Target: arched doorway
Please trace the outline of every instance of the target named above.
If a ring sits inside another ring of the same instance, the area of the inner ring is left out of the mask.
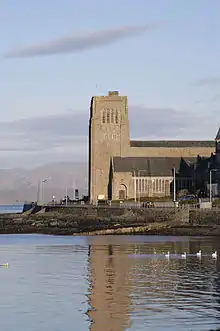
[[[127,197],[127,189],[126,185],[122,184],[120,185],[119,194],[119,200],[125,200]]]

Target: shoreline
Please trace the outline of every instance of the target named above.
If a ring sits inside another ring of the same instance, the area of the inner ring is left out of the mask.
[[[22,229],[16,230],[11,228],[6,230],[0,231],[0,235],[26,234],[41,235],[64,236],[97,236],[101,235],[104,236],[115,235],[119,236],[124,235],[129,235],[136,236],[134,235],[167,236],[195,236],[193,237],[201,236],[206,237],[204,236],[220,237],[220,226],[216,227],[217,226],[204,226],[198,227],[188,226],[177,227],[175,226],[171,227],[167,227],[155,228],[149,223],[150,228],[146,227],[141,228],[139,227],[135,227],[123,228],[100,230],[94,231],[76,232],[71,229],[66,230],[57,228],[42,228],[38,230],[35,228],[25,227]]]
[[[0,234],[34,234],[57,235],[80,236],[105,235],[151,235],[196,236],[220,236],[220,210],[207,210],[197,209],[193,210],[173,208],[154,208],[144,209],[118,208],[103,208],[88,206],[87,207],[67,208],[63,208],[57,209],[49,207],[36,212],[30,211],[23,214],[0,214]]]

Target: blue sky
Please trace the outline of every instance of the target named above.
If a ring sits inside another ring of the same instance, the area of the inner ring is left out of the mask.
[[[219,56],[220,46],[218,34],[220,27],[219,13],[220,9],[220,2],[216,0],[186,0],[182,1],[170,0],[139,0],[135,2],[127,0],[113,0],[109,2],[100,0],[87,1],[61,0],[63,1],[47,0],[30,1],[26,0],[3,0],[0,4],[0,17],[1,27],[0,31],[1,49],[2,54],[14,48],[52,40],[77,31],[94,30],[100,30],[120,27],[126,25],[136,25],[161,22],[161,26],[154,30],[137,37],[123,40],[111,45],[79,53],[26,59],[2,59],[0,63],[0,98],[2,113],[2,119],[9,120],[63,112],[69,109],[76,111],[87,110],[91,94],[104,94],[110,89],[119,89],[122,94],[128,95],[130,104],[147,107],[172,108],[182,111],[195,111],[204,112],[219,108],[219,103],[211,101],[218,93],[220,83],[198,87],[192,86],[192,83],[204,77],[220,77]]]
[[[154,117],[154,109],[172,109],[189,117],[189,124],[192,126],[191,114],[205,117],[203,123],[195,122],[194,127],[199,126],[194,137],[192,127],[190,132],[185,129],[183,138],[212,139],[220,122],[220,68],[219,64],[220,52],[219,32],[220,28],[220,0],[139,0],[135,2],[130,0],[111,1],[95,0],[64,0],[60,1],[52,0],[1,0],[0,5],[0,52],[2,56],[0,60],[0,97],[1,121],[15,121],[15,120],[53,115],[61,116],[71,111],[75,114],[89,112],[89,103],[92,95],[106,94],[108,90],[117,89],[124,95],[128,95],[130,106],[151,109]],[[47,42],[68,35],[93,30],[113,29],[128,25],[133,26],[158,23],[158,27],[135,37],[123,39],[110,45],[74,53],[30,58],[4,58],[4,54],[22,47]],[[206,120],[212,113],[212,119],[206,131]],[[142,111],[143,120],[149,121]],[[177,138],[175,133],[172,137],[164,136],[164,138]],[[8,152],[7,157],[15,156]],[[170,125],[168,120],[165,125]]]

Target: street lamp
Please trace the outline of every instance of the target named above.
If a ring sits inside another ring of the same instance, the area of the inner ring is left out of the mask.
[[[52,177],[49,177],[40,181],[39,182],[39,187],[41,182],[42,193],[41,191],[42,195],[41,198],[42,196],[42,202],[44,205],[44,184],[48,182],[51,178]]]
[[[140,206],[141,191],[142,181],[140,186],[139,182],[140,184],[140,181],[139,180],[141,176],[141,172],[144,172],[146,170],[139,170],[138,173],[138,201]]]
[[[173,200],[175,204],[176,201],[176,170],[174,166],[173,171]]]
[[[136,173],[134,169],[134,192],[135,202],[136,204],[137,196],[137,192],[136,179]]]

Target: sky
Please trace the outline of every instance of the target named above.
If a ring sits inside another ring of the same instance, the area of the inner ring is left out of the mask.
[[[220,22],[219,18],[220,0],[139,0],[135,2],[130,0],[111,1],[95,0],[90,1],[62,0],[39,0],[34,2],[29,0],[0,0],[0,81],[1,141],[0,145],[2,166],[11,167],[15,164],[22,166],[33,166],[40,162],[56,161],[58,157],[68,162],[86,156],[87,131],[90,99],[92,95],[105,95],[110,90],[119,90],[120,94],[128,96],[131,120],[131,134],[133,138],[166,139],[213,139],[220,122],[220,69],[219,62],[220,44],[219,40]],[[137,113],[142,117],[142,130],[138,130]]]

